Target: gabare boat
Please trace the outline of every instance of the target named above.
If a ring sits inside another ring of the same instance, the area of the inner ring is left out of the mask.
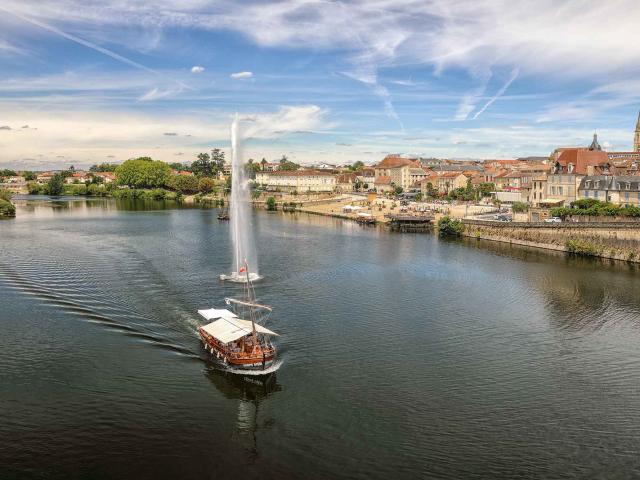
[[[264,322],[272,311],[270,306],[256,303],[254,290],[248,272],[247,263],[238,273],[246,273],[247,281],[243,284],[244,294],[243,299],[226,298],[225,303],[232,309],[206,309],[198,311],[205,319],[212,322],[199,327],[198,332],[204,344],[206,350],[220,359],[223,363],[233,367],[252,370],[264,370],[271,366],[275,360],[277,351],[270,338],[279,335],[261,325],[258,321]]]

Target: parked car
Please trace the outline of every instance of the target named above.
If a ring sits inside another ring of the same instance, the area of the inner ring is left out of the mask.
[[[561,223],[562,221],[562,219],[558,217],[552,217],[545,219],[544,222],[549,223]]]

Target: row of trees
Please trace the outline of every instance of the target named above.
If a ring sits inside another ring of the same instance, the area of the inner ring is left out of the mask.
[[[613,217],[617,216],[626,217],[640,217],[640,208],[635,206],[620,206],[607,202],[603,202],[596,199],[582,199],[570,203],[570,207],[560,207],[552,208],[550,212],[552,216],[559,217],[563,219],[569,216],[606,216]]]
[[[4,169],[0,170],[0,179],[8,177],[17,176],[18,176],[16,171],[11,169]],[[33,172],[29,171],[22,171],[21,176],[27,181],[35,180],[37,175]]]

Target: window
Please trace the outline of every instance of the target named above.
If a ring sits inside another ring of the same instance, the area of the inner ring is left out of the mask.
[[[563,188],[564,187],[560,186],[558,188],[558,193],[559,195],[563,195]]]
[[[598,199],[597,198],[599,197],[599,193],[600,192],[596,191],[594,193],[594,198]]]
[[[585,198],[589,198],[589,193],[591,193],[587,190],[584,192]]]
[[[628,192],[625,192],[625,200],[628,202],[630,198],[630,192],[626,191]]]

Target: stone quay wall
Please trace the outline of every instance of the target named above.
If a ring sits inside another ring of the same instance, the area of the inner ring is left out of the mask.
[[[487,221],[466,219],[462,221],[465,227],[464,234],[469,237],[503,242],[520,245],[562,251],[579,254],[635,262],[640,262],[640,222],[595,222],[573,223],[569,222],[557,223],[536,223]]]

